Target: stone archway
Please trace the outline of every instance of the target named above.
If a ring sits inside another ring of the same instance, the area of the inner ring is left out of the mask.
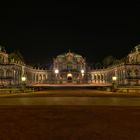
[[[67,75],[67,79],[68,83],[71,83],[73,78],[71,77],[73,77],[71,73],[68,73]]]

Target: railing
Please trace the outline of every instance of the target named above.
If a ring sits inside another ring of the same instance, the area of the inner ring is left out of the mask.
[[[33,89],[25,88],[26,89],[18,88],[1,88],[0,90],[0,94],[7,93],[25,93],[34,92],[34,90]]]
[[[138,85],[137,87],[135,86],[131,87],[131,86],[127,87],[121,87],[117,89],[118,92],[129,93],[140,93],[140,87]]]

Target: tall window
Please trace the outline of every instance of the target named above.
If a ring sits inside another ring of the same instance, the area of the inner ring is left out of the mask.
[[[67,66],[67,70],[72,70],[72,64],[68,64]]]
[[[77,65],[77,69],[80,70],[81,70],[81,66],[79,65]]]

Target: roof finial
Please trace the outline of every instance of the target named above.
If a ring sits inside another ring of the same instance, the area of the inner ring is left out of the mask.
[[[69,48],[69,53],[71,53],[71,50]]]

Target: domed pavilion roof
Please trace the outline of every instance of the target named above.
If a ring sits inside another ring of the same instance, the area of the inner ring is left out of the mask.
[[[74,53],[70,51],[67,53],[61,54],[56,57],[58,58],[62,58],[70,56],[78,58],[82,58],[82,56],[76,53]]]

